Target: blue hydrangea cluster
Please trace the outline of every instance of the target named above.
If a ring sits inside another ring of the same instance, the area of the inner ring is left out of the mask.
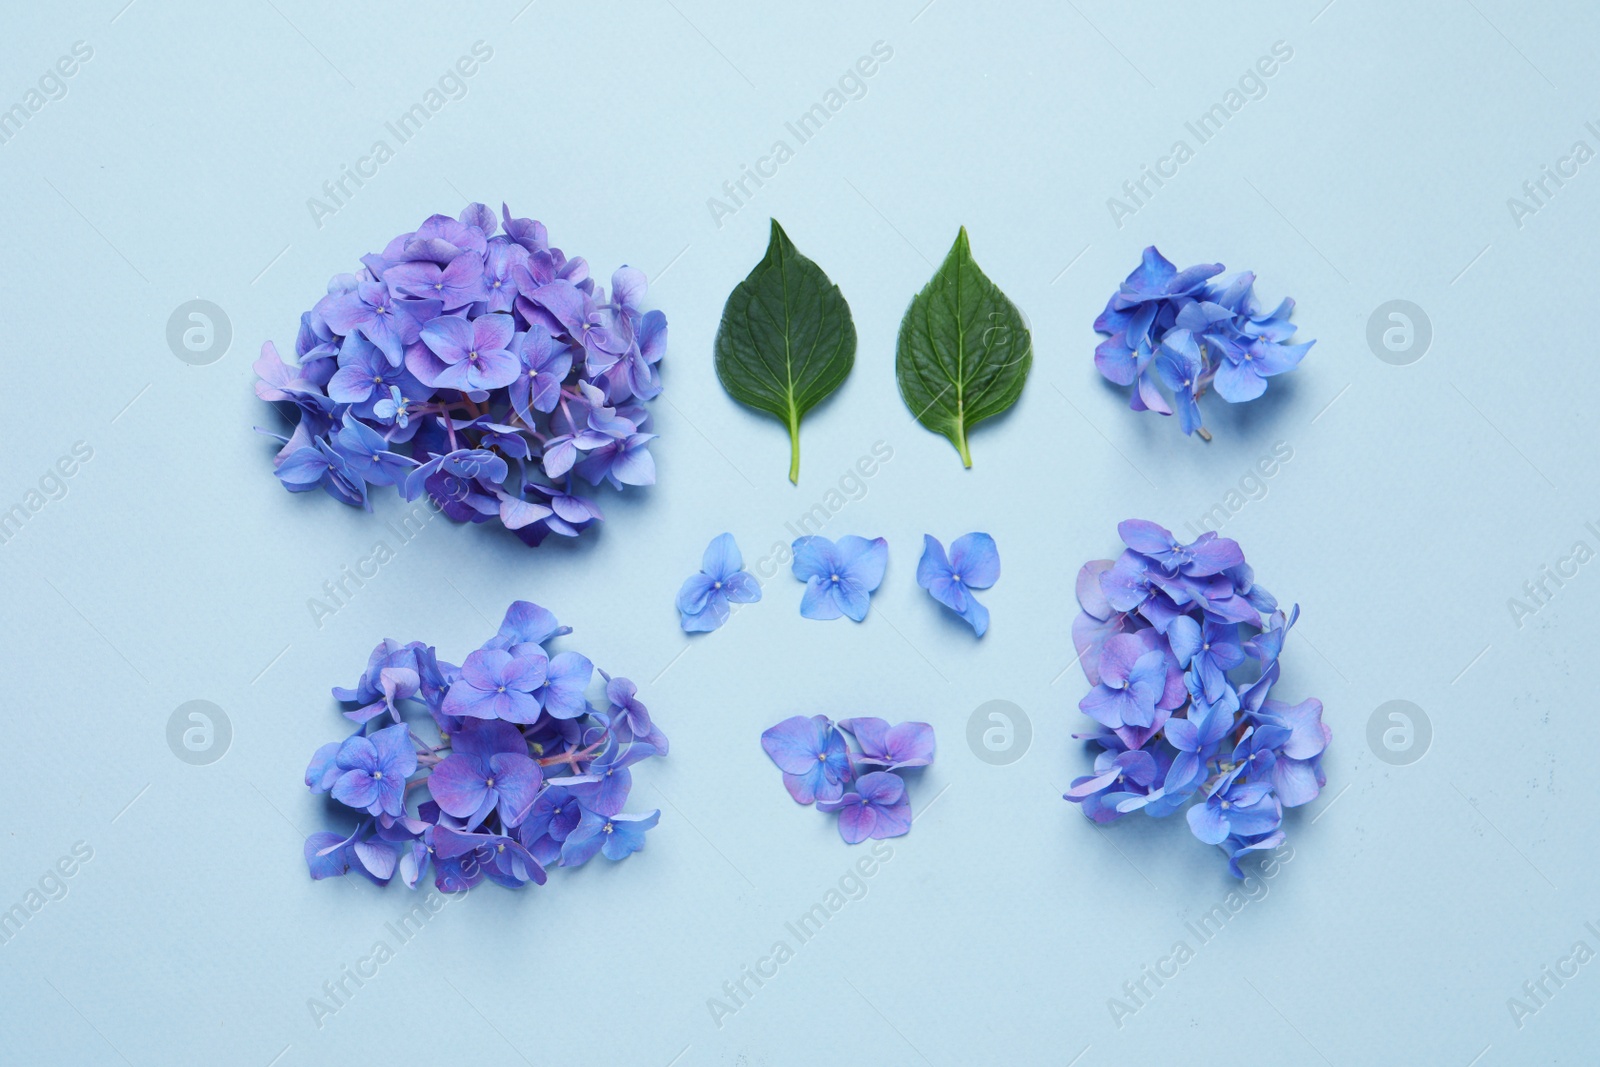
[[[571,632],[543,607],[520,600],[510,606],[496,635],[457,666],[438,659],[434,647],[385,640],[375,648],[356,687],[332,689],[357,728],[348,738],[321,746],[308,765],[305,782],[313,792],[327,793],[356,818],[351,833],[315,832],[305,843],[305,857],[314,880],[357,871],[382,885],[396,878],[415,889],[431,870],[438,889],[458,893],[487,879],[508,887],[546,883],[546,866],[580,866],[598,853],[615,862],[639,850],[660,813],[624,814],[636,762],[668,752],[668,743],[627,679],[609,676],[576,651],[552,651],[551,641]],[[603,686],[603,701],[590,702],[590,691]]]
[[[276,476],[292,493],[321,489],[349,505],[369,507],[369,487],[394,485],[408,501],[426,494],[453,522],[499,521],[531,546],[552,534],[573,537],[603,517],[597,503],[578,492],[577,478],[591,486],[644,486],[656,481],[644,404],[662,391],[656,366],[666,350],[665,315],[642,308],[647,286],[644,273],[625,265],[612,276],[610,299],[590,275],[588,263],[550,246],[544,225],[472,203],[457,220],[437,214],[364,259],[360,273],[335,275],[322,299],[301,317],[295,363],[286,363],[269,340],[255,366],[258,397],[296,410],[296,427],[275,457]]]
[[[824,813],[838,813],[838,831],[847,844],[908,834],[913,817],[902,771],[931,764],[935,754],[935,735],[930,723],[908,721],[893,725],[878,717],[855,717],[835,723],[821,714],[808,717],[798,714],[775,725],[761,734],[762,748],[783,773],[784,786],[798,804],[815,806]]]
[[[1129,519],[1117,527],[1126,549],[1118,559],[1091,561],[1078,573],[1077,595],[1081,610],[1073,625],[1074,643],[1091,690],[1078,706],[1098,724],[1097,732],[1077,736],[1098,747],[1093,774],[1075,779],[1065,797],[1102,825],[1133,811],[1164,818],[1188,804],[1188,823],[1196,838],[1227,851],[1231,873],[1242,878],[1238,860],[1253,851],[1275,847],[1284,840],[1283,810],[1311,802],[1326,782],[1319,762],[1332,736],[1317,698],[1291,705],[1268,696],[1280,673],[1279,658],[1287,634],[1298,617],[1298,606],[1285,613],[1267,590],[1257,585],[1237,543],[1208,531],[1187,545],[1153,522]]]
[[[1133,387],[1129,404],[1134,411],[1151,410],[1163,415],[1178,414],[1183,432],[1211,439],[1203,424],[1197,401],[1210,387],[1229,404],[1254,400],[1266,391],[1268,378],[1296,368],[1314,342],[1287,344],[1296,329],[1289,321],[1295,302],[1287,297],[1270,313],[1262,313],[1253,295],[1254,273],[1246,271],[1212,282],[1225,269],[1221,263],[1196,265],[1180,271],[1151,245],[1144,250],[1141,265],[1127,277],[1095,322],[1094,329],[1108,338],[1096,348],[1095,363],[1102,376],[1116,385]]]

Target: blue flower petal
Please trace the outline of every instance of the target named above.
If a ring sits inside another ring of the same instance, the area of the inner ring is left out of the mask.
[[[828,539],[816,536],[806,536],[793,541],[792,573],[798,580],[807,581],[814,577],[827,578],[837,571],[838,565],[836,561],[834,544]]]
[[[701,567],[703,572],[715,580],[724,580],[743,569],[742,556],[731,533],[723,533],[711,541],[703,555]]]
[[[1195,837],[1207,844],[1219,844],[1228,837],[1228,825],[1223,819],[1219,805],[1208,802],[1195,804],[1188,809],[1187,820]]]
[[[887,565],[887,541],[881,537],[870,540],[854,535],[847,535],[840,538],[836,547],[836,563],[840,577],[847,577],[857,583],[869,594],[881,585]]]
[[[695,613],[682,612],[680,616],[680,626],[686,632],[709,632],[718,628],[726,622],[730,614],[726,598],[718,596],[709,600],[702,611]]]
[[[870,605],[870,590],[853,577],[842,576],[838,582],[833,584],[832,597],[841,612],[858,623],[864,620]]]
[[[675,603],[678,611],[686,615],[698,614],[705,611],[714,594],[718,592],[716,579],[703,571],[687,578],[680,588]]]
[[[924,551],[919,561],[916,573],[916,580],[923,589],[931,589],[933,582],[938,579],[948,579],[952,571],[942,543],[930,535],[924,534]]]
[[[749,572],[738,571],[728,577],[724,582],[722,591],[728,600],[735,603],[749,603],[758,602],[761,598],[761,586]]]
[[[829,620],[839,618],[843,613],[834,593],[834,585],[825,575],[809,578],[803,597],[800,612],[804,617],[815,620]]]
[[[1000,561],[994,539],[987,533],[975,532],[964,535],[952,543],[950,554],[950,566],[961,582],[969,588],[986,589],[992,586],[1000,577]]]

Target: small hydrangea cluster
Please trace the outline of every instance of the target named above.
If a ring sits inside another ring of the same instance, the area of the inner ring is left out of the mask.
[[[1238,860],[1250,852],[1274,847],[1283,841],[1283,809],[1310,803],[1326,782],[1319,763],[1332,736],[1317,698],[1290,705],[1267,695],[1280,674],[1279,656],[1299,606],[1285,613],[1267,590],[1257,585],[1237,543],[1208,531],[1190,544],[1180,544],[1169,531],[1151,522],[1129,519],[1117,527],[1126,549],[1118,560],[1091,561],[1078,573],[1077,596],[1082,610],[1073,624],[1073,639],[1091,690],[1079,707],[1101,726],[1096,733],[1078,736],[1099,745],[1093,774],[1076,779],[1065,796],[1098,824],[1134,811],[1164,818],[1195,799],[1186,816],[1194,836],[1228,851],[1230,872],[1242,878]]]
[[[508,887],[546,883],[546,865],[579,866],[598,853],[617,861],[640,849],[660,813],[624,814],[634,763],[668,752],[668,743],[627,679],[608,675],[575,651],[551,652],[550,641],[571,632],[540,606],[520,600],[510,606],[497,634],[458,666],[439,660],[432,646],[386,640],[375,648],[355,688],[334,687],[334,698],[354,707],[343,714],[359,725],[354,735],[319,747],[307,769],[306,784],[359,814],[349,836],[324,831],[309,836],[304,854],[314,880],[355,870],[382,885],[397,876],[414,889],[432,868],[437,889],[457,893],[487,879]],[[438,737],[433,745],[401,713],[419,704],[427,710]],[[588,695],[596,672],[604,683],[604,705],[595,706]]]
[[[503,225],[485,205],[472,203],[457,220],[437,214],[364,259],[361,273],[336,275],[315,307],[302,315],[294,364],[286,363],[269,340],[255,366],[258,397],[294,406],[299,422],[274,461],[278,477],[292,493],[319,488],[350,505],[369,507],[368,487],[394,485],[408,501],[425,494],[454,522],[483,522],[496,518],[532,546],[550,535],[575,536],[602,517],[598,504],[577,492],[574,475],[593,486],[651,485],[656,480],[644,403],[662,391],[656,367],[665,352],[667,332],[663,313],[643,310],[646,276],[626,265],[613,274],[609,301],[582,258],[569,258],[550,244],[543,224],[512,217],[503,205]]]
[[[784,785],[797,804],[815,804],[820,811],[838,814],[839,833],[846,843],[901,836],[910,831],[912,815],[904,779],[897,771],[931,764],[936,750],[933,728],[926,722],[905,722],[892,726],[879,717],[857,717],[834,723],[824,715],[790,717],[762,733],[761,746],[783,773]]]
[[[1102,376],[1116,385],[1133,386],[1130,408],[1172,415],[1175,407],[1184,433],[1211,439],[1202,425],[1197,401],[1210,386],[1229,404],[1250,401],[1265,393],[1268,378],[1296,368],[1314,342],[1286,344],[1296,329],[1289,321],[1295,302],[1287,297],[1271,313],[1262,313],[1253,294],[1254,273],[1246,271],[1214,283],[1210,280],[1224,270],[1223,264],[1201,264],[1179,271],[1152,246],[1145,248],[1141,265],[1127,277],[1095,322],[1094,329],[1108,338],[1096,348],[1095,363]],[[1155,382],[1158,378],[1171,394],[1170,402]]]

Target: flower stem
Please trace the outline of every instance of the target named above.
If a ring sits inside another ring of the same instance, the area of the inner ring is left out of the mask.
[[[573,773],[577,774],[577,763],[591,759],[595,756],[603,745],[604,739],[582,750],[570,749],[562,753],[541,758],[537,762],[542,767],[557,764],[565,764],[569,765]]]

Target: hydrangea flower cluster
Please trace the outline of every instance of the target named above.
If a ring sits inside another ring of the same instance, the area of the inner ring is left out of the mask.
[[[335,275],[322,299],[301,317],[295,363],[286,363],[269,340],[255,366],[258,397],[296,408],[297,424],[274,460],[278,479],[293,493],[321,489],[349,505],[369,507],[369,487],[394,485],[408,501],[426,494],[453,522],[499,521],[532,546],[551,534],[574,536],[603,517],[597,503],[577,491],[576,477],[593,486],[644,486],[656,481],[644,404],[662,391],[656,368],[666,349],[666,317],[642,308],[647,286],[643,272],[624,265],[611,278],[611,296],[595,284],[586,261],[550,246],[544,225],[474,203],[456,219],[437,214],[364,259],[360,273]]]
[[[546,866],[580,866],[598,853],[615,862],[640,849],[660,815],[623,813],[632,782],[630,767],[648,757],[667,754],[669,744],[626,678],[609,676],[575,651],[551,651],[551,641],[571,632],[543,607],[522,600],[512,604],[496,634],[458,666],[442,661],[431,646],[385,640],[375,648],[355,688],[332,690],[357,728],[351,736],[319,747],[307,768],[306,784],[355,812],[355,827],[349,835],[324,831],[309,836],[304,853],[313,879],[342,875],[353,869],[382,885],[396,877],[414,889],[432,868],[436,888],[458,893],[487,879],[508,887],[546,883]],[[402,714],[419,706],[426,709],[434,730],[419,729]],[[597,672],[603,685],[603,701],[597,705],[588,699]]]
[[[834,723],[824,715],[790,717],[762,733],[762,748],[783,773],[784,785],[796,802],[806,806],[815,803],[819,811],[839,814],[838,828],[845,843],[901,836],[910,831],[912,815],[902,770],[931,764],[935,754],[934,728],[923,722],[905,722],[892,726],[879,717],[855,717]]]
[[[1097,732],[1076,736],[1098,745],[1093,774],[1075,779],[1065,797],[1098,824],[1135,811],[1162,818],[1189,804],[1187,821],[1198,840],[1227,850],[1231,874],[1242,878],[1238,860],[1250,852],[1274,847],[1283,841],[1283,809],[1304,805],[1317,797],[1325,781],[1319,762],[1332,737],[1316,698],[1291,705],[1267,695],[1280,675],[1279,658],[1287,633],[1298,618],[1298,605],[1285,613],[1268,591],[1256,583],[1237,543],[1208,531],[1189,544],[1180,544],[1169,531],[1149,521],[1127,520],[1117,527],[1126,549],[1117,560],[1090,561],[1078,573],[1077,596],[1082,610],[1073,623],[1073,639],[1091,690],[1078,706],[1099,724]]]
[[[1108,337],[1096,348],[1095,363],[1102,376],[1116,385],[1133,386],[1130,408],[1169,416],[1176,410],[1184,433],[1211,439],[1201,422],[1198,400],[1210,387],[1229,404],[1251,401],[1265,393],[1268,378],[1296,368],[1314,342],[1286,344],[1296,329],[1289,321],[1295,302],[1287,297],[1270,313],[1262,313],[1253,295],[1254,273],[1245,271],[1216,282],[1210,280],[1225,270],[1221,263],[1196,265],[1180,271],[1151,245],[1144,250],[1141,265],[1127,277],[1093,325],[1096,331]],[[1170,401],[1157,384],[1158,379],[1171,395]]]

